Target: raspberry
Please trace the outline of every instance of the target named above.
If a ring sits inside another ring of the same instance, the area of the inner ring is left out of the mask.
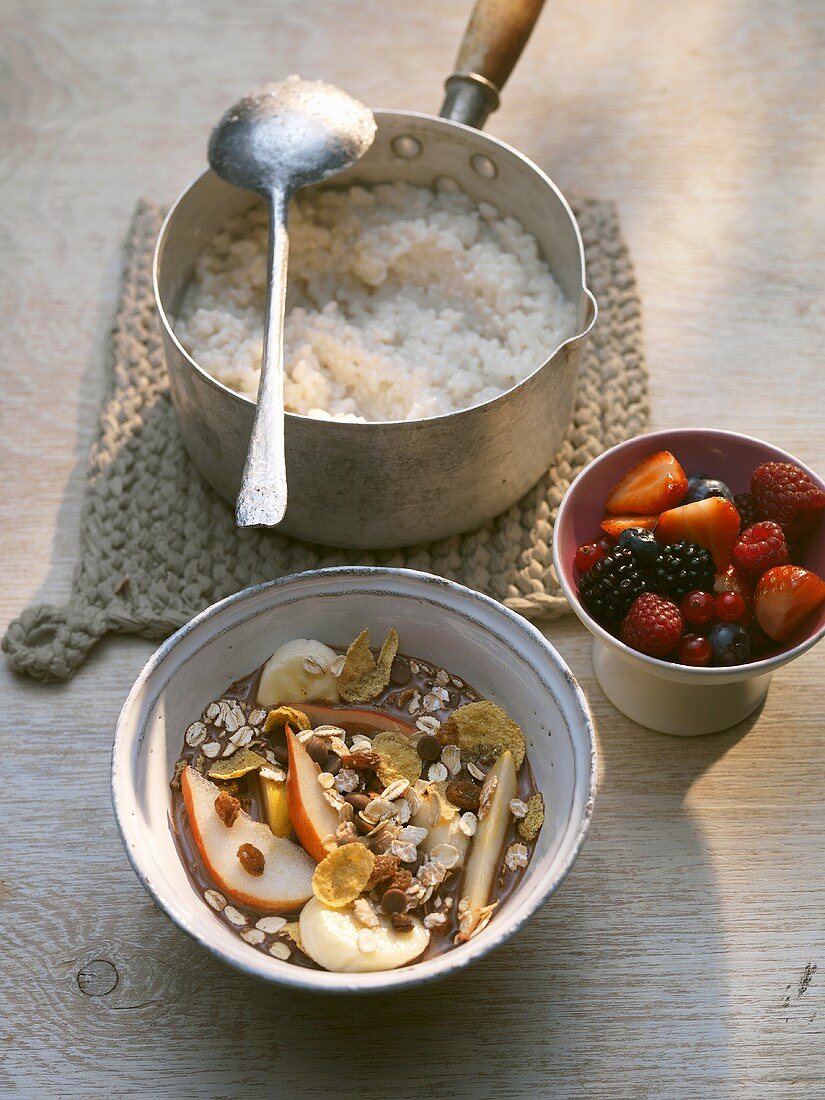
[[[753,497],[751,493],[741,493],[734,496],[734,504],[740,516],[740,532],[753,525],[760,519],[765,517],[760,515]]]
[[[753,525],[742,532],[731,553],[731,560],[734,567],[751,580],[756,580],[769,568],[785,564],[789,561],[788,547],[781,527],[773,521],[762,521]]]
[[[633,649],[654,657],[666,657],[676,648],[682,636],[683,622],[679,609],[673,601],[651,593],[644,593],[635,599],[621,625],[620,635],[623,642]]]
[[[778,462],[768,462],[759,466],[752,475],[751,488],[755,504],[762,517],[773,520],[781,526],[787,538],[795,539],[809,532],[825,512],[825,492],[800,468],[792,463]]]

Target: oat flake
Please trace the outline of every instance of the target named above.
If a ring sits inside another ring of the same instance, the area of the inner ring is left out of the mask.
[[[205,743],[202,747],[202,751],[205,756],[210,759],[213,759],[217,757],[221,750],[221,746],[218,742],[214,742]]]
[[[510,800],[509,807],[510,811],[514,818],[519,819],[523,819],[526,815],[528,811],[528,806],[524,801],[518,798],[515,798]]]
[[[285,918],[280,916],[264,916],[257,921],[255,927],[263,933],[278,933],[287,923]]]
[[[373,953],[378,948],[378,940],[374,933],[369,928],[364,928],[358,933],[357,942],[359,950],[365,954]]]
[[[264,932],[256,929],[248,929],[240,933],[242,939],[254,946],[263,942],[265,938]]]
[[[204,898],[210,907],[219,912],[223,910],[226,905],[226,900],[224,896],[214,889],[209,889],[204,892]]]
[[[232,924],[236,926],[242,926],[247,924],[247,916],[231,905],[226,905],[223,912],[227,920]]]
[[[288,960],[291,954],[291,948],[286,944],[280,941],[277,941],[268,947],[270,955],[277,959],[284,961]]]
[[[475,835],[478,827],[478,820],[475,814],[469,810],[461,815],[458,824],[460,831],[466,836],[471,837]]]
[[[437,783],[446,780],[448,776],[448,771],[444,764],[440,762],[436,762],[429,767],[427,775],[428,775],[428,780],[432,783]]]
[[[203,722],[198,721],[191,724],[186,731],[185,738],[186,743],[192,747],[200,745],[205,739],[207,735],[206,727]]]

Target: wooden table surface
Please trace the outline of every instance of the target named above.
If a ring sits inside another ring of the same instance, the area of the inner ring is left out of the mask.
[[[583,682],[598,722],[601,764],[595,820],[585,850],[562,890],[513,942],[456,980],[396,997],[329,1001],[252,984],[200,951],[153,906],[126,862],[113,821],[108,794],[109,747],[118,708],[152,645],[127,638],[104,642],[71,684],[43,687],[1,669],[4,797],[0,803],[0,1094],[43,1096],[513,1097],[588,1096],[825,1096],[825,895],[823,891],[825,646],[777,674],[763,711],[740,728],[706,738],[675,740],[638,729],[611,709],[593,680],[587,635],[572,619],[545,630]],[[337,81],[370,104],[436,111],[469,6],[461,0],[255,0],[232,5],[214,0],[0,0],[2,93],[0,202],[2,357],[2,622],[34,599],[65,599],[75,555],[85,456],[92,439],[118,282],[119,244],[138,195],[166,202],[202,167],[207,130],[228,103],[254,84],[296,71]],[[817,0],[701,0],[685,5],[644,0],[552,0],[490,128],[536,160],[564,189],[617,200],[643,292],[654,426],[718,425],[761,435],[823,470],[823,140],[825,10]]]

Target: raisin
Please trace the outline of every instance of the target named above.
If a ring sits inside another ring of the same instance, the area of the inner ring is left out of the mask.
[[[221,791],[215,800],[214,804],[216,812],[228,829],[233,825],[241,809],[241,804],[239,800],[225,791]]]
[[[480,802],[480,788],[470,780],[454,780],[448,783],[446,790],[447,799],[454,805],[464,810],[477,810]]]
[[[239,848],[237,854],[239,861],[244,869],[250,874],[256,876],[262,876],[265,866],[265,858],[262,852],[256,847],[248,843],[244,843]]]

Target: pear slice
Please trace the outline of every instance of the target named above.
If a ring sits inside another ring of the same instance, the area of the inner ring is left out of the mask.
[[[295,834],[305,850],[316,862],[320,862],[329,851],[324,842],[328,836],[335,834],[339,823],[338,814],[324,796],[324,792],[318,781],[321,768],[313,761],[304,745],[287,726],[286,730],[289,764],[286,785],[288,812]]]
[[[376,928],[368,929],[357,920],[352,908],[334,909],[326,906],[314,896],[302,910],[299,923],[303,949],[316,963],[328,971],[349,973],[391,970],[410,962],[419,957],[429,944],[430,934],[416,918],[412,917],[413,927],[408,931],[399,931],[393,928],[390,919],[382,915]]]
[[[339,698],[337,681],[330,668],[337,655],[331,648],[316,640],[310,639],[296,639],[281,646],[269,659],[262,670],[257,693],[257,701],[260,706],[274,707],[286,702],[300,703],[306,700],[337,702]]]
[[[290,837],[293,831],[288,806],[287,783],[286,779],[278,780],[264,774],[259,773],[259,777],[262,806],[267,822],[274,835],[279,837],[286,838]]]
[[[240,810],[231,826],[226,825],[215,809],[216,798],[221,794],[221,789],[192,768],[188,766],[181,775],[181,786],[193,838],[203,859],[205,869],[217,887],[235,902],[268,912],[285,912],[299,909],[313,893],[311,883],[315,864],[302,848],[288,840],[275,836],[267,825],[256,821]],[[238,849],[245,844],[255,846],[264,858],[264,869],[262,875],[253,875],[246,870],[238,858]]]
[[[510,801],[517,796],[517,777],[513,755],[506,750],[499,757],[487,776],[485,785],[498,779],[486,813],[480,821],[473,842],[465,873],[461,897],[468,897],[471,911],[476,911],[489,904],[497,874],[501,865],[503,846],[511,820]]]

